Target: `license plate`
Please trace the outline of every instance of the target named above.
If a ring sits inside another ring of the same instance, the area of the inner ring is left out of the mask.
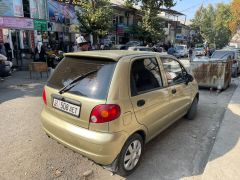
[[[78,117],[79,117],[80,113],[80,106],[76,105],[73,104],[68,102],[64,101],[54,98],[53,99],[53,107],[57,109],[72,115]]]

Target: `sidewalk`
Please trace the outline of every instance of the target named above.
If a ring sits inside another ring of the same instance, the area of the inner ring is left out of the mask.
[[[240,165],[240,87],[239,80],[238,87],[234,93],[225,113],[224,117],[211,153],[206,167],[201,179],[206,180],[240,180],[240,169],[239,171]]]

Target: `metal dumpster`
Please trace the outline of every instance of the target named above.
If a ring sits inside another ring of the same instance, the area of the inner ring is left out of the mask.
[[[223,90],[227,88],[230,85],[231,81],[232,60],[228,59],[228,60],[205,59],[199,59],[190,63],[190,72],[195,78],[199,85],[199,87],[204,87],[215,88],[219,90]]]

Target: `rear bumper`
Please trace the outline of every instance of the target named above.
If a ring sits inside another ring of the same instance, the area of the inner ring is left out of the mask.
[[[55,117],[44,108],[41,114],[41,120],[43,128],[47,134],[57,141],[87,157],[91,159],[97,163],[104,165],[109,165],[114,161],[121,150],[125,142],[127,137],[124,132],[112,133],[104,133],[93,131],[74,125]]]

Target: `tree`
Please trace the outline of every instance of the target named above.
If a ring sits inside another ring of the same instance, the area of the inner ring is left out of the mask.
[[[96,43],[98,38],[107,34],[111,28],[112,24],[113,11],[109,0],[82,0],[81,2],[81,6],[82,10],[76,13],[80,24],[80,31],[81,33],[92,34],[93,36],[94,44]]]
[[[240,23],[240,10],[239,12],[240,6],[240,0],[233,0],[230,5],[230,10],[232,17],[230,22],[229,23],[229,27],[230,29],[233,34],[236,33],[237,29],[238,30]]]
[[[199,29],[199,31],[204,40],[208,42],[208,43],[215,44],[217,48],[221,48],[228,44],[229,41],[231,36],[231,33],[228,26],[229,22],[231,18],[231,15],[229,15],[230,7],[229,5],[221,3],[218,3],[215,8],[210,4],[206,7],[201,6],[197,11],[195,14],[194,18],[192,20],[192,25],[195,29]]]
[[[174,0],[128,0],[124,3],[131,7],[131,4],[140,4],[143,16],[142,20],[136,25],[134,29],[135,31],[135,37],[143,41],[144,42],[156,42],[160,41],[165,37],[164,33],[165,33],[163,29],[164,28],[164,24],[163,20],[157,15],[161,12],[161,7],[164,6],[168,8],[172,7],[176,4]]]
[[[230,40],[231,36],[231,31],[229,27],[229,23],[231,20],[230,5],[226,4],[219,3],[216,8],[215,15],[215,19],[214,24],[216,32],[215,37],[215,42],[217,45],[217,47],[221,48],[228,44]]]
[[[143,16],[142,21],[138,22],[134,29],[134,37],[140,40],[145,44],[146,43],[156,43],[164,38],[165,35],[163,34],[165,33],[163,29],[163,23],[160,17],[154,16],[156,17],[150,17],[148,13],[147,13]]]

